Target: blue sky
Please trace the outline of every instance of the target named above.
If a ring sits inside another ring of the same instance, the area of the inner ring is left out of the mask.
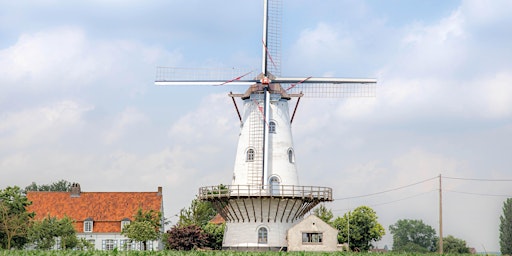
[[[229,87],[158,87],[153,85],[156,66],[259,68],[260,64],[262,1],[115,1],[0,1],[0,186],[50,183],[62,179],[81,183],[83,191],[156,191],[157,186],[163,186],[165,194],[165,215],[175,222],[175,215],[193,199],[200,186],[231,182],[239,122],[227,92],[244,89]],[[374,193],[411,184],[438,176],[501,180],[512,178],[512,52],[512,3],[508,1],[284,1],[282,65],[283,75],[306,76],[374,77],[378,79],[377,97],[330,100],[303,99],[293,127],[299,175],[302,185],[331,186],[337,199]],[[503,200],[512,194],[511,181],[479,181],[444,179],[444,234],[464,239],[479,251],[499,251],[498,226]],[[375,196],[335,201],[327,205],[337,216],[360,205],[373,206],[386,229],[399,219],[421,219],[438,230],[438,180],[432,179],[417,185]],[[381,247],[392,244],[391,235],[376,244]]]

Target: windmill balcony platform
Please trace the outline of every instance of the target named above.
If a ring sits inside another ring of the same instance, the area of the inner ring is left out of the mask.
[[[200,200],[204,200],[208,201],[222,199],[248,198],[261,197],[283,198],[290,199],[301,199],[305,201],[311,200],[318,201],[332,201],[332,188],[327,187],[311,186],[285,185],[267,185],[263,186],[253,185],[218,185],[216,186],[208,186],[199,188],[199,192],[198,196]]]

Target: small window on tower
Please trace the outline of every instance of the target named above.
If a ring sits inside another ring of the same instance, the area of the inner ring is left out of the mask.
[[[248,149],[247,152],[246,161],[249,162],[253,162],[255,157],[255,154],[254,149]]]
[[[289,148],[291,149],[288,149],[288,158],[290,163],[294,163],[294,154],[293,149]]]
[[[275,135],[276,131],[276,123],[274,121],[270,121],[269,124],[269,133],[274,133]]]

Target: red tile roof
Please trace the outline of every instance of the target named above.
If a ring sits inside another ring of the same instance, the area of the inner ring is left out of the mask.
[[[93,232],[120,232],[120,223],[122,219],[127,218],[132,219],[139,207],[146,211],[150,210],[161,211],[162,203],[162,195],[161,190],[158,192],[81,192],[79,196],[71,196],[71,192],[53,192],[31,191],[27,192],[27,198],[33,203],[26,210],[36,213],[35,219],[38,220],[42,219],[49,215],[53,217],[61,218],[67,216],[76,221],[75,226],[78,232],[83,232],[83,221],[87,218],[92,218],[94,222]]]
[[[209,221],[210,223],[219,225],[225,223],[225,221],[223,217],[219,214],[218,214],[215,216]]]

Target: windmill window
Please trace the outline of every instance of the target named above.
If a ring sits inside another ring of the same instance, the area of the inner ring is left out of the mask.
[[[262,227],[258,229],[258,243],[261,244],[267,244],[268,240],[268,232],[267,228],[263,227]]]
[[[294,163],[294,154],[293,149],[289,148],[291,149],[288,149],[288,159],[290,163]]]
[[[249,149],[247,150],[246,161],[249,162],[253,162],[255,157],[255,153],[254,149]]]
[[[274,121],[270,121],[269,124],[269,133],[274,133],[275,135],[276,131],[276,123]]]

